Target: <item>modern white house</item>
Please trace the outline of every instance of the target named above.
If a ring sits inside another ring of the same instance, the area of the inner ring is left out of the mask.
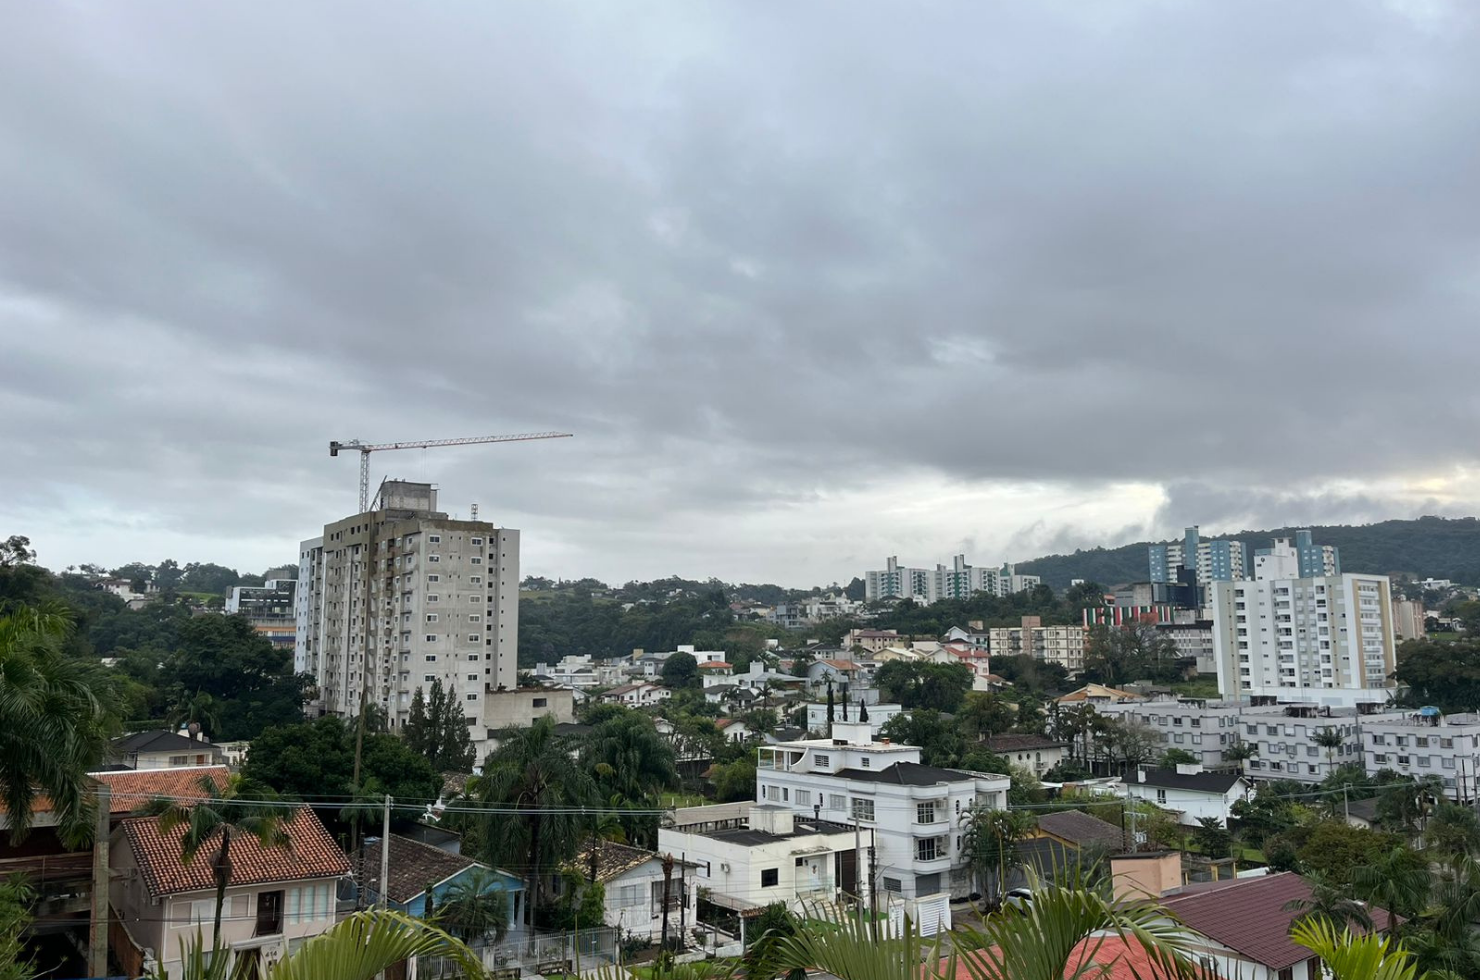
[[[1467,803],[1477,798],[1480,781],[1480,715],[1470,713],[1443,715],[1431,707],[1414,712],[1400,712],[1368,716],[1362,720],[1362,746],[1366,770],[1370,775],[1386,768],[1414,778],[1437,777],[1450,799]]]
[[[620,704],[631,707],[644,707],[660,703],[671,697],[671,690],[660,685],[646,682],[637,682],[622,685],[605,692],[598,697],[602,703]]]
[[[1038,735],[1011,733],[1005,733],[986,739],[985,746],[989,751],[1004,758],[1009,762],[1039,776],[1063,762],[1067,755],[1069,743]]]
[[[778,805],[834,823],[857,824],[875,853],[858,889],[864,899],[877,890],[879,907],[901,907],[925,933],[951,928],[950,897],[964,897],[974,891],[963,842],[962,817],[974,807],[1005,809],[1010,780],[1006,775],[972,772],[922,765],[920,748],[873,739],[869,722],[834,723],[830,738],[807,739],[759,747],[756,802]]]
[[[1145,800],[1178,813],[1180,824],[1196,828],[1203,817],[1213,817],[1225,826],[1233,803],[1246,797],[1251,785],[1240,773],[1206,772],[1196,764],[1182,764],[1173,769],[1140,769],[1135,780],[1121,783],[1118,791],[1132,798]]]
[[[533,670],[537,677],[561,687],[567,687],[584,695],[592,689],[617,686],[625,681],[627,662],[594,660],[590,655],[567,655],[555,664],[538,663]]]
[[[862,835],[852,826],[816,818],[779,804],[745,804],[737,817],[733,803],[676,811],[673,826],[659,829],[659,848],[697,864],[696,879],[713,903],[743,914],[780,901],[795,911],[815,902],[833,902],[857,892],[859,864],[857,845]]]

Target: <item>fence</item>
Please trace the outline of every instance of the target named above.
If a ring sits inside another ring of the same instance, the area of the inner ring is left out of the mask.
[[[540,933],[511,936],[504,943],[474,946],[474,950],[481,958],[485,969],[496,975],[519,976],[534,973],[583,973],[617,963],[617,929],[609,927],[601,927],[574,933]],[[418,965],[418,980],[433,980],[461,975],[453,962],[440,959],[425,959]]]

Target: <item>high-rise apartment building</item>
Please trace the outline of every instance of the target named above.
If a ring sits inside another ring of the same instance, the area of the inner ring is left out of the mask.
[[[1395,644],[1389,581],[1386,576],[1342,574],[1302,576],[1301,569],[1314,567],[1310,550],[1304,555],[1286,539],[1280,539],[1256,559],[1254,581],[1213,582],[1211,594],[1214,648],[1220,686],[1226,695],[1240,697],[1268,696],[1334,706],[1386,701],[1392,686],[1390,676],[1395,668]]]
[[[1175,583],[1179,581],[1178,568],[1185,567],[1195,570],[1197,584],[1204,585],[1211,582],[1239,580],[1245,577],[1248,564],[1247,549],[1243,542],[1235,540],[1202,540],[1198,526],[1185,528],[1183,540],[1149,546],[1148,552],[1150,581],[1154,583]]]
[[[944,599],[964,599],[979,593],[1004,596],[1032,589],[1040,583],[1041,577],[1017,573],[1015,566],[1009,563],[997,568],[978,567],[967,564],[964,555],[956,555],[950,567],[938,563],[934,569],[905,567],[899,564],[896,556],[888,558],[884,569],[867,571],[864,576],[867,601],[889,598],[908,598],[920,604],[928,604]]]
[[[350,718],[370,704],[382,708],[392,729],[405,724],[415,691],[439,679],[461,704],[479,758],[504,722],[485,709],[489,694],[517,687],[519,532],[482,521],[456,520],[437,510],[436,491],[430,484],[387,482],[382,486],[378,509],[326,525],[322,536],[301,545],[296,665],[314,678],[320,711]]]

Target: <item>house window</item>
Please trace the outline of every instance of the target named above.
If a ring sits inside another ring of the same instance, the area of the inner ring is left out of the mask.
[[[809,790],[804,790],[798,789],[794,795],[794,802],[800,805],[811,805],[811,794]]]
[[[885,876],[883,879],[883,887],[885,891],[893,892],[897,893],[902,892],[902,883],[901,879],[892,877]]]
[[[470,623],[481,623],[481,614],[470,614],[467,618]]]
[[[871,768],[871,759],[868,757],[863,757],[861,761],[862,763],[862,768]]]
[[[847,809],[847,798],[840,794],[830,794],[828,798],[828,803],[829,809],[841,811]]]
[[[437,640],[437,634],[426,634],[424,638],[425,642],[430,643],[435,643]]]
[[[440,576],[434,573],[426,575],[426,579],[428,583],[436,583],[440,581]]]
[[[471,585],[481,585],[483,580],[481,576],[474,575],[476,576],[471,576],[469,580]]]
[[[436,680],[436,676],[432,674],[424,674],[424,683],[431,683]]]
[[[863,798],[852,798],[852,815],[855,820],[870,821],[875,820],[875,807],[873,799]]]
[[[931,861],[943,856],[939,838],[925,838],[916,840],[916,861]]]
[[[484,541],[481,537],[474,537],[469,539],[472,546],[479,546],[483,545]]]
[[[434,544],[440,543],[441,539],[440,535],[433,534],[428,536],[428,542]]]
[[[172,766],[185,766],[188,762],[188,756],[185,755],[169,756],[169,764]]]
[[[440,563],[440,556],[434,553],[427,556],[427,561],[430,563]]]
[[[1167,797],[1166,790],[1162,789],[1157,789],[1157,803],[1164,806],[1167,802]]]
[[[276,935],[282,933],[284,904],[284,892],[280,890],[260,892],[257,897],[257,911],[254,936]]]
[[[816,754],[814,757],[814,768],[821,769],[830,769],[830,756],[826,754]]]
[[[760,883],[761,887],[776,887],[779,883],[779,869],[773,868],[768,869],[762,869],[760,877]]]
[[[917,822],[923,824],[934,823],[936,816],[936,809],[935,804],[932,800],[931,802],[917,803]]]
[[[764,795],[767,800],[774,802],[779,802],[781,798],[779,786],[769,785],[764,787]]]
[[[466,696],[466,701],[477,701],[477,693],[471,693]]]
[[[476,643],[476,642],[480,642],[482,638],[481,634],[468,634],[468,641]]]
[[[536,708],[546,707],[548,699],[543,697],[532,699],[532,706]]]
[[[426,622],[431,623],[438,622],[439,614],[434,613],[426,614]]]
[[[474,565],[481,565],[483,562],[483,558],[475,556],[470,559],[470,563]],[[436,555],[431,556],[431,560],[436,560]]]
[[[426,601],[430,603],[439,602],[439,594],[428,594],[426,597]]]

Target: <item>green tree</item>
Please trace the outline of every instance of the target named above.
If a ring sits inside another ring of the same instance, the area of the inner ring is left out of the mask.
[[[1123,773],[1129,773],[1137,767],[1153,759],[1162,743],[1160,732],[1142,722],[1128,717],[1105,720],[1103,744],[1110,758],[1121,765]]]
[[[594,779],[571,757],[571,746],[556,734],[553,716],[537,718],[529,728],[507,730],[501,734],[501,744],[485,761],[484,772],[470,788],[476,803],[487,811],[480,821],[485,855],[491,864],[516,863],[526,869],[528,903],[526,911],[527,922],[533,924],[532,909],[543,901],[544,882],[550,870],[571,856],[587,831],[588,820],[580,815],[580,808],[596,804],[598,797]]]
[[[664,686],[674,690],[700,687],[701,681],[697,660],[693,655],[681,651],[671,655],[664,661],[660,674]]]
[[[1405,699],[1412,706],[1433,705],[1448,713],[1480,710],[1480,637],[1467,638],[1453,643],[1423,640],[1405,642],[1399,650],[1395,678],[1410,689]]]
[[[955,726],[944,718],[939,712],[927,709],[920,709],[895,715],[880,728],[880,735],[900,744],[920,747],[922,764],[938,766],[954,766],[959,760],[962,748],[962,742]]]
[[[101,762],[107,747],[108,709],[98,693],[102,688],[96,669],[64,656],[59,649],[72,623],[61,606],[0,608],[0,798],[8,813],[11,837],[18,842],[27,834],[38,793],[48,796],[67,841],[78,845],[91,838],[92,828],[86,798],[86,773]]]
[[[433,680],[429,693],[425,697],[419,685],[414,692],[407,722],[402,728],[401,735],[413,752],[425,757],[436,772],[470,772],[475,762],[475,755],[461,703],[455,699],[438,678]]]
[[[1343,747],[1345,740],[1339,730],[1331,727],[1326,727],[1316,732],[1313,739],[1316,745],[1325,749],[1328,763],[1328,773],[1334,769],[1334,752]]]
[[[1199,762],[1199,758],[1183,748],[1172,747],[1163,752],[1158,762],[1160,768],[1173,769],[1180,764],[1195,764]]]
[[[1018,717],[1013,705],[998,695],[990,692],[972,691],[966,694],[956,715],[959,731],[964,738],[975,740],[983,739],[1009,731],[1016,723]]]
[[[1364,931],[1372,931],[1373,921],[1368,906],[1363,902],[1351,896],[1347,887],[1332,881],[1321,872],[1307,872],[1304,876],[1312,891],[1309,898],[1292,900],[1283,906],[1284,910],[1300,912],[1292,925],[1296,925],[1311,920],[1322,920],[1341,928],[1357,928]]]
[[[964,826],[963,847],[968,857],[968,864],[979,885],[992,884],[989,894],[998,898],[1005,892],[1009,871],[1017,865],[1019,858],[1015,845],[1029,836],[1035,825],[1034,817],[1026,811],[997,809],[975,805],[962,816]]]
[[[880,691],[882,701],[899,703],[907,710],[922,708],[948,713],[956,712],[973,684],[974,676],[970,668],[963,664],[894,660],[884,664],[875,672],[875,685]]]
[[[1113,687],[1120,687],[1127,683],[1143,679],[1166,681],[1181,679],[1185,668],[1174,641],[1150,619],[1137,619],[1118,626],[1098,625],[1090,629],[1085,648],[1085,677]]]
[[[757,771],[753,758],[743,758],[734,762],[714,765],[711,780],[714,787],[716,802],[732,802],[744,800],[753,800],[755,796]]]
[[[229,776],[223,787],[209,774],[198,779],[199,800],[179,801],[159,798],[152,800],[137,812],[158,815],[160,832],[166,836],[183,825],[184,831],[180,841],[182,863],[189,864],[204,853],[209,858],[216,891],[212,941],[219,946],[221,918],[225,894],[235,872],[231,851],[234,840],[249,835],[266,847],[289,847],[292,842],[287,830],[292,810],[267,788],[250,782],[240,774]]]
[[[220,740],[252,739],[266,726],[301,721],[306,679],[292,672],[292,651],[278,649],[254,630],[244,617],[205,615],[187,617],[170,627],[177,635],[177,647],[165,657],[158,676],[172,704],[182,703],[193,697],[210,696],[219,715],[220,731],[216,734]]]
[[[772,978],[783,972],[779,957],[787,941],[797,936],[801,926],[782,901],[770,904],[752,921],[747,930],[747,945],[742,957],[747,978]],[[797,980],[796,973],[805,978],[807,971],[794,967],[786,972],[787,980]]]
[[[1412,920],[1428,906],[1433,883],[1427,860],[1407,847],[1397,843],[1367,864],[1357,868],[1353,875],[1353,892],[1358,898]]]
[[[37,975],[33,959],[27,953],[22,934],[33,920],[32,910],[35,894],[22,876],[14,875],[0,881],[0,980],[30,980]],[[2,561],[6,544],[0,544],[0,561]]]
[[[1213,859],[1220,859],[1229,856],[1232,841],[1230,833],[1216,817],[1204,817],[1199,819],[1199,825],[1193,832],[1195,841],[1204,854]]]
[[[1480,856],[1480,816],[1470,807],[1441,802],[1429,817],[1424,832],[1424,838],[1430,848],[1451,865],[1463,858]]]
[[[451,932],[465,942],[475,943],[491,939],[495,943],[502,942],[508,932],[509,920],[508,897],[496,875],[486,869],[479,867],[471,870],[452,885],[444,896],[440,909],[441,917]]]

